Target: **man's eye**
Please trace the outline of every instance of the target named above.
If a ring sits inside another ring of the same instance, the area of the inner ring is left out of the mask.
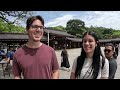
[[[32,25],[32,28],[38,28],[40,26],[34,25]]]
[[[31,27],[36,29],[41,28],[39,29],[44,29],[44,26],[32,25]]]

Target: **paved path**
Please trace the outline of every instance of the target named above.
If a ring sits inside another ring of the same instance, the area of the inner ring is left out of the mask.
[[[70,69],[72,68],[72,65],[75,58],[80,55],[80,53],[81,49],[79,48],[75,49],[69,49],[67,50],[69,55]],[[70,77],[70,72],[63,70],[59,70],[60,72],[60,79],[69,79]],[[120,79],[120,56],[119,54],[117,61],[118,67],[115,77],[115,79]],[[61,50],[57,50],[56,52],[55,50],[58,61],[60,67],[61,59]],[[4,78],[1,74],[2,72],[1,67],[0,65],[0,77],[1,75],[0,79],[13,79],[13,75],[11,74],[10,78],[7,74]],[[103,51],[104,47],[103,49],[102,47],[102,53]]]
[[[75,49],[68,49],[69,59],[70,64],[70,68],[72,68],[72,65],[75,58],[79,55],[80,55],[80,53],[81,49],[79,48]],[[70,72],[66,71],[60,70],[60,79],[69,79],[70,77]],[[120,79],[120,53],[117,60],[118,67],[117,70],[115,77],[115,79]],[[56,53],[58,60],[60,66],[60,64],[61,56],[60,58],[61,49],[60,51],[56,51]],[[103,49],[104,49],[102,46],[101,50],[102,48],[102,52],[104,55]]]

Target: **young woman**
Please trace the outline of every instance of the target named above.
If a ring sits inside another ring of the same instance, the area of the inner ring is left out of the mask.
[[[99,43],[99,41],[97,37],[94,32],[89,32],[91,31],[87,32],[83,35],[82,44],[81,55],[79,56],[74,60],[71,72],[70,79],[108,79],[109,73],[109,63],[107,59],[104,58],[106,57],[103,57]]]

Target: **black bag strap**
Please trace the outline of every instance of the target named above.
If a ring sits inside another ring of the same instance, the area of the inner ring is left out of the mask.
[[[92,71],[91,66],[92,68],[92,63],[89,68],[86,72],[84,76],[83,75],[82,79],[85,79],[85,77],[87,78],[91,75]],[[88,72],[89,75],[87,77],[86,76]]]
[[[102,69],[103,69],[105,62],[105,57],[102,57]]]

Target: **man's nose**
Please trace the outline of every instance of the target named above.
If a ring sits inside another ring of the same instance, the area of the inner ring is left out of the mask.
[[[85,44],[87,44],[88,46],[89,42],[87,40]]]

